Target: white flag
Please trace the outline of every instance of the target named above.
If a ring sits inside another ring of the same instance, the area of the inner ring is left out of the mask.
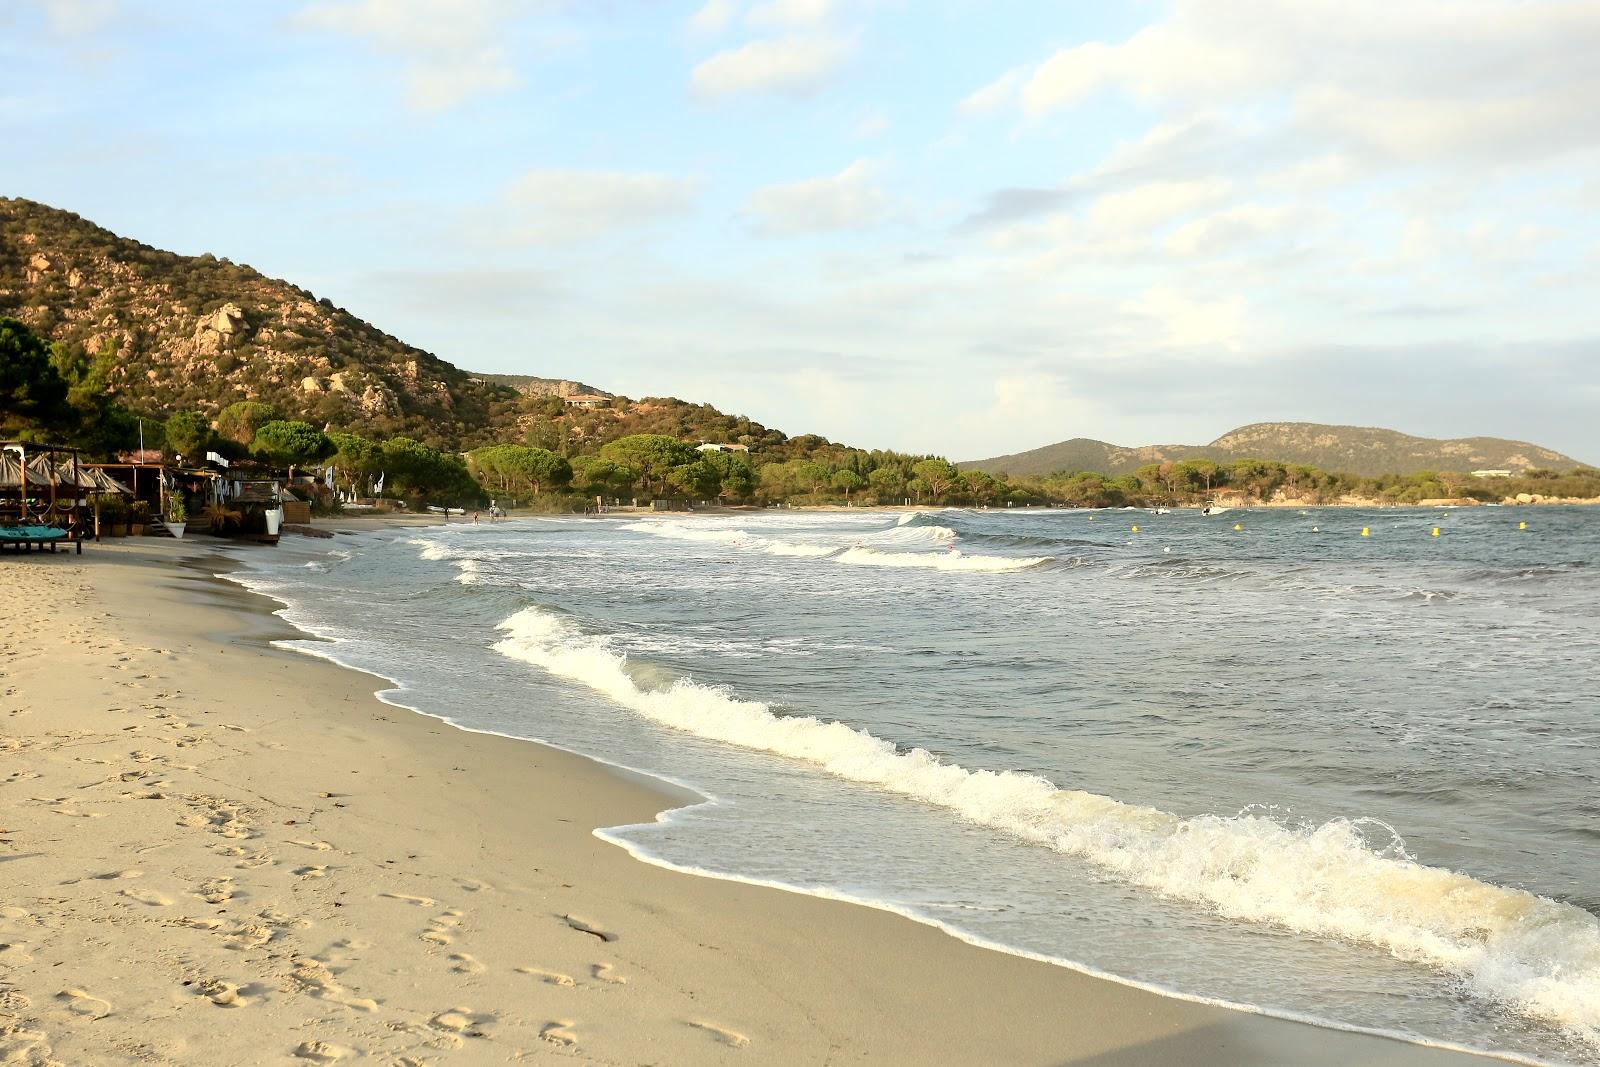
[[[325,471],[325,487],[331,490],[334,486],[334,467],[330,464]]]
[[[385,473],[381,473],[375,487],[374,496],[381,496],[383,489],[385,477]]]

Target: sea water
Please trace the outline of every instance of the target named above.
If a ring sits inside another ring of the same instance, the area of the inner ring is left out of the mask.
[[[1546,508],[1232,511],[1220,516],[1111,511],[754,512],[712,515],[540,519],[342,535],[321,558],[260,562],[235,578],[284,602],[289,620],[328,641],[301,646],[395,680],[387,698],[471,728],[539,739],[691,786],[709,799],[651,824],[601,831],[643,858],[687,869],[880,903],[977,940],[1165,990],[1345,1026],[1553,1061],[1600,1064],[1600,510]]]

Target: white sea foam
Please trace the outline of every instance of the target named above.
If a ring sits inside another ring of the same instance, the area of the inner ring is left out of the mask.
[[[721,544],[777,556],[800,557],[818,557],[830,555],[838,551],[838,546],[804,543],[757,536],[742,528],[722,528],[668,522],[664,523],[640,523],[637,528],[658,537],[695,542]]]
[[[447,560],[453,558],[455,554],[449,546],[439,541],[423,538],[409,538],[406,543],[421,547],[420,558],[432,561]]]
[[[662,690],[640,687],[610,643],[547,611],[530,607],[501,622],[496,651],[586,686],[658,724],[713,740],[801,760],[835,775],[952,810],[971,821],[1085,860],[1116,876],[1174,899],[1201,904],[1231,918],[1371,944],[1396,957],[1448,971],[1474,994],[1563,1027],[1584,1041],[1600,1044],[1600,921],[1578,907],[1416,863],[1385,828],[1385,846],[1375,849],[1366,838],[1374,823],[1335,820],[1316,827],[1290,827],[1264,814],[1185,817],[1081,791],[1060,789],[1044,778],[1017,772],[974,771],[946,763],[921,748],[908,750],[842,723],[774,714],[768,706],[683,679]]]
[[[827,558],[834,562],[860,566],[895,568],[919,568],[945,571],[1004,572],[1026,569],[1049,561],[1050,557],[1015,557],[966,554],[958,551],[938,552],[885,551],[862,544],[862,539],[888,540],[892,543],[917,544],[948,544],[958,536],[947,527],[902,527],[865,534],[849,545],[789,541],[758,536],[742,528],[729,528],[667,522],[639,524],[637,528],[659,537],[703,543],[721,544],[769,555],[808,558]]]
[[[905,544],[945,545],[956,541],[959,536],[956,531],[944,526],[917,526],[913,527],[901,525],[869,535],[871,541]]]
[[[959,551],[935,552],[886,552],[859,546],[848,549],[834,558],[839,562],[863,566],[899,568],[920,568],[947,571],[986,572],[1006,572],[1022,570],[1050,562],[1051,557],[1015,557],[967,554]]]

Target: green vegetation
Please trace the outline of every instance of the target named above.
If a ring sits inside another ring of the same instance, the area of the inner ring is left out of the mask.
[[[49,427],[66,420],[68,387],[52,361],[49,346],[23,323],[13,318],[0,318],[0,431],[9,437],[31,429]]]
[[[279,420],[265,423],[255,432],[250,445],[255,454],[271,462],[288,467],[292,478],[294,468],[315,464],[332,456],[337,450],[336,444],[320,430],[304,422]],[[169,437],[171,423],[169,419]]]
[[[165,444],[168,450],[190,463],[200,463],[214,436],[209,420],[202,414],[192,411],[179,411],[165,420],[164,429]]]
[[[501,495],[524,497],[562,488],[572,480],[573,468],[567,460],[546,449],[514,445],[497,445],[475,450],[467,456],[469,470],[485,488],[495,490]]]

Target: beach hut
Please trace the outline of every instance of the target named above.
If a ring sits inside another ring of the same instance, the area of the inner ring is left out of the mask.
[[[0,527],[7,527],[6,541],[22,547],[32,544],[54,543],[61,540],[76,542],[80,554],[87,513],[87,494],[95,491],[93,479],[80,467],[79,450],[67,446],[18,441],[0,442]]]

